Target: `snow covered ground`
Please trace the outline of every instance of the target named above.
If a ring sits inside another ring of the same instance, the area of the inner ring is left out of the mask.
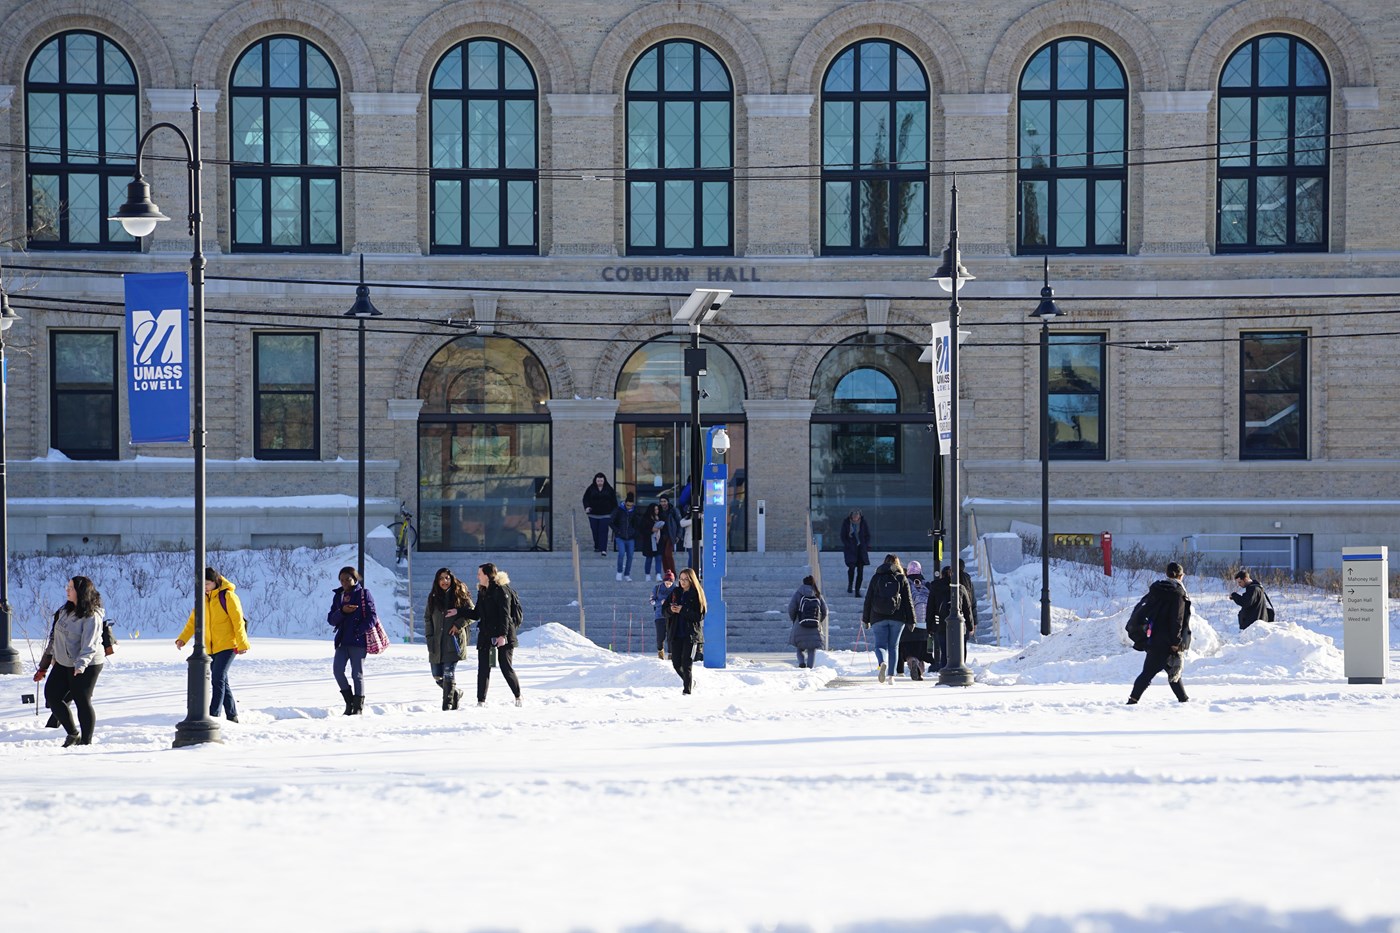
[[[224,726],[224,744],[172,751],[174,724],[184,715],[185,665],[170,639],[189,610],[158,581],[138,595],[128,579],[163,573],[155,558],[123,557],[122,572],[92,565],[114,617],[144,619],[139,639],[132,624],[99,681],[97,744],[67,751],[18,696],[34,687],[27,677],[0,678],[0,930],[204,931],[713,930],[1065,931],[1400,931],[1400,687],[1347,685],[1342,672],[1340,606],[1332,595],[1304,589],[1272,593],[1280,621],[1238,633],[1223,581],[1188,578],[1199,618],[1184,677],[1192,702],[1178,705],[1160,677],[1136,708],[1122,704],[1142,661],[1119,634],[1128,610],[1150,577],[1097,578],[1073,565],[1055,564],[1055,634],[1014,648],[973,648],[977,685],[963,690],[907,681],[876,684],[869,656],[837,650],[806,672],[779,658],[733,659],[725,670],[699,670],[696,695],[684,698],[668,662],[607,652],[554,625],[525,632],[517,657],[527,705],[517,710],[497,675],[486,707],[443,713],[420,646],[401,644],[367,663],[367,715],[344,718],[321,629],[330,582],[347,553],[310,552],[261,570],[257,557],[225,557],[270,630],[231,669],[243,722]],[[42,597],[76,569],[73,559],[19,568],[26,587]],[[1039,590],[1038,567],[1021,568],[1002,583],[1011,606]],[[288,573],[302,574],[308,588],[289,592]],[[370,587],[390,588],[375,567]]]

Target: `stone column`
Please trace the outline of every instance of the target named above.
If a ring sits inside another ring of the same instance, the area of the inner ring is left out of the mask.
[[[1210,186],[1214,173],[1209,160],[1144,165],[1140,170],[1140,202],[1135,210],[1132,204],[1134,191],[1139,187],[1131,183],[1132,172],[1130,168],[1129,218],[1139,217],[1142,229],[1139,238],[1129,229],[1129,249],[1136,238],[1139,254],[1206,254],[1213,239],[1213,211],[1203,209],[1203,205],[1215,206],[1216,200]],[[1213,91],[1139,92],[1144,122],[1141,138],[1146,152],[1171,156],[1161,151],[1166,147],[1195,144],[1211,139],[1208,113]],[[1182,155],[1208,156],[1212,149],[1181,150]],[[1201,192],[1209,192],[1209,197],[1201,198]]]
[[[354,176],[343,175],[343,235],[351,253],[425,253],[431,240],[427,180],[410,174],[371,174]],[[418,111],[423,96],[418,93],[388,93],[350,92],[354,123],[354,163],[362,165],[418,165],[421,161],[417,145],[419,136]]]
[[[187,220],[189,209],[189,169],[183,159],[185,149],[172,131],[160,130],[151,135],[143,155],[143,169],[151,190],[151,198],[171,220],[157,225],[149,246],[151,252],[192,253],[193,247]],[[228,228],[226,185],[228,172],[207,161],[217,157],[217,110],[221,97],[219,90],[200,89],[197,95],[201,112],[201,186],[203,221],[203,250],[207,258],[220,253],[219,234]],[[166,89],[150,88],[146,92],[151,114],[151,124],[167,122],[177,126],[188,140],[192,132],[191,107],[195,94],[191,88]]]
[[[418,448],[417,421],[424,401],[419,398],[403,399],[391,398],[386,400],[388,426],[393,449],[400,452],[399,461],[402,468],[396,474],[393,494],[400,501],[410,502],[410,509],[417,509],[413,504],[417,498],[416,452]]]
[[[820,229],[820,221],[815,212],[819,210],[820,199],[813,203],[817,188],[807,168],[767,169],[759,173],[765,178],[754,182],[736,181],[736,221],[745,216],[747,235],[744,243],[737,244],[746,256],[813,256],[812,244],[821,240],[812,232]],[[761,157],[763,162],[773,165],[803,166],[810,161],[814,95],[747,94],[743,99],[748,115],[748,139],[766,141]]]
[[[591,535],[581,502],[583,491],[597,472],[603,472],[611,482],[614,475],[615,418],[619,404],[616,399],[549,399],[548,406],[552,417],[553,489],[554,550],[567,550],[571,527],[583,550],[590,550]]]
[[[24,153],[10,150],[11,184],[0,185],[0,217],[10,221],[0,225],[0,249],[21,249],[25,246],[26,206],[27,196],[25,190],[27,183]],[[13,85],[0,84],[0,146],[9,147],[15,143],[11,135],[11,112],[17,88]]]
[[[768,550],[793,551],[805,549],[805,521],[810,509],[810,420],[815,402],[811,399],[745,400],[748,454],[747,496],[750,548],[757,549],[757,500],[766,500],[766,546]]]
[[[1334,179],[1338,168],[1344,168],[1345,182],[1340,199],[1335,192],[1331,200],[1333,222],[1329,224],[1329,247],[1331,252],[1378,250],[1388,250],[1394,247],[1393,201],[1388,192],[1394,176],[1394,154],[1388,147],[1372,147],[1332,153]],[[1343,87],[1341,93],[1345,115],[1344,130],[1349,133],[1362,133],[1382,126],[1378,87]],[[1353,140],[1371,141],[1375,136],[1352,136]],[[1340,121],[1334,121],[1334,133]]]
[[[559,166],[599,166],[599,175],[584,174],[580,177],[555,177],[541,185],[548,186],[548,203],[553,207],[549,213],[552,225],[548,241],[550,255],[617,256],[619,205],[625,203],[623,183],[607,177],[606,166],[625,163],[625,152],[616,145],[616,124],[619,96],[609,94],[547,94],[547,101],[552,117],[552,142],[550,163]]]
[[[1002,93],[940,95],[945,117],[944,156],[948,159],[988,159],[992,164],[1005,163],[1008,143],[1012,138],[1011,94]],[[1016,240],[1014,183],[1009,184],[1005,176],[994,174],[970,174],[958,178],[959,204],[960,252],[964,255],[1008,256]],[[931,192],[933,257],[937,260],[948,239],[948,210],[951,179],[934,177],[933,184],[942,191]],[[931,114],[931,122],[936,124],[937,114]]]

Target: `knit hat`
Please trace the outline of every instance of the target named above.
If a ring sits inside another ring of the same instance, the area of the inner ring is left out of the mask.
[[[669,581],[675,579],[675,572],[668,570],[664,574],[664,580]]]

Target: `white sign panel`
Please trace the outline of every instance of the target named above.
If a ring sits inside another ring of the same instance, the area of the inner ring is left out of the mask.
[[[950,324],[946,322],[932,323],[932,342],[931,347],[934,397],[940,452],[944,456],[949,455],[952,432],[952,393]]]
[[[1342,584],[1344,636],[1344,669],[1349,683],[1385,683],[1389,656],[1388,589],[1388,549],[1384,546],[1342,548]]]

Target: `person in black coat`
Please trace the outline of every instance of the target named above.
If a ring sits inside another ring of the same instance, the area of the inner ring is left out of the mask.
[[[520,685],[512,664],[513,652],[518,643],[517,631],[524,617],[518,596],[510,586],[508,575],[490,562],[479,565],[478,574],[479,586],[475,606],[462,611],[468,618],[479,621],[477,640],[478,663],[477,682],[477,706],[484,706],[490,677],[491,654],[494,649],[497,664],[514,695],[516,707],[522,705]]]
[[[1168,682],[1178,701],[1185,702],[1189,699],[1181,682],[1181,654],[1183,637],[1188,628],[1191,610],[1191,602],[1182,582],[1183,568],[1178,562],[1170,562],[1167,567],[1167,579],[1154,582],[1149,589],[1148,617],[1150,621],[1150,632],[1142,672],[1135,681],[1127,703],[1131,705],[1138,703],[1143,693],[1157,673],[1165,670],[1168,674]]]
[[[1268,599],[1262,586],[1257,580],[1253,580],[1247,570],[1241,569],[1235,575],[1236,586],[1244,588],[1242,593],[1229,592],[1229,598],[1241,607],[1237,615],[1239,629],[1243,631],[1255,622],[1269,619],[1269,611]]]
[[[681,678],[684,695],[692,694],[693,676],[692,672],[694,648],[701,638],[702,625],[707,609],[705,596],[695,571],[691,568],[683,568],[680,573],[678,585],[672,590],[667,602],[669,646],[673,667]]]
[[[912,592],[901,562],[896,554],[887,554],[885,560],[872,577],[865,598],[861,621],[871,632],[878,668],[878,681],[884,683],[893,681],[895,668],[899,659],[899,644],[905,628],[913,628],[914,616]],[[885,657],[886,649],[889,653],[888,666]]]
[[[864,569],[870,562],[869,551],[871,536],[869,525],[865,522],[860,509],[853,509],[842,523],[840,537],[844,553],[844,560],[848,570],[848,594],[853,593],[855,597],[860,598]]]
[[[935,649],[932,670],[940,670],[948,664],[947,643],[948,632],[947,624],[951,615],[952,567],[947,564],[930,589],[930,596],[926,611],[926,617],[930,628],[934,635]],[[976,629],[975,604],[970,583],[959,581],[958,593],[960,614],[963,621],[963,656],[965,660],[968,637]]]
[[[615,489],[608,483],[605,474],[598,472],[583,493],[582,504],[589,520],[594,549],[601,557],[606,555],[608,544],[608,536],[614,513],[619,505]]]

